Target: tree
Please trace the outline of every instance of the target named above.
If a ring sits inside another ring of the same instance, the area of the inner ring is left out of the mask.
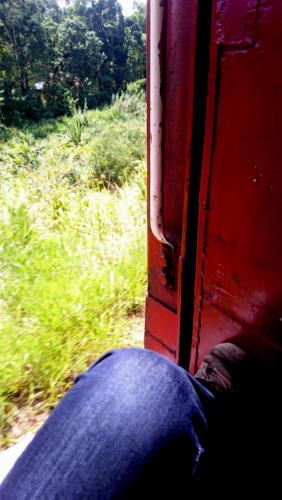
[[[89,88],[92,83],[92,88],[96,86],[98,79],[99,71],[104,60],[104,55],[102,51],[102,43],[96,35],[94,31],[89,31],[84,19],[71,12],[59,26],[58,39],[60,75],[60,79],[63,84],[72,89],[81,102],[81,98],[85,95],[85,85]]]
[[[124,26],[124,20],[121,7],[117,0],[92,0],[87,10],[87,21],[89,28],[95,31],[102,43],[102,49],[105,56],[103,63],[101,66],[99,78],[99,86],[101,91],[110,98],[112,94],[123,88],[126,70],[126,48],[124,42],[125,35]]]
[[[1,0],[0,7],[0,78],[1,116],[5,116],[7,122],[20,120],[26,118],[38,119],[42,116],[56,116],[69,111],[71,94],[82,106],[86,98],[89,108],[110,101],[112,95],[126,88],[127,83],[145,77],[145,5],[135,1],[133,15],[124,19],[119,0],[70,0],[64,9],[60,8],[56,0]]]
[[[145,78],[146,72],[146,8],[143,3],[135,1],[134,4],[134,11],[133,15],[126,18],[125,23],[125,44],[127,55],[127,82]]]
[[[30,81],[32,78],[34,66],[44,57],[44,51],[45,47],[44,40],[44,35],[42,27],[42,18],[43,12],[42,3],[38,0],[3,0],[0,6],[0,38],[9,49],[12,56],[12,65],[14,69],[14,82],[22,96],[28,91]]]

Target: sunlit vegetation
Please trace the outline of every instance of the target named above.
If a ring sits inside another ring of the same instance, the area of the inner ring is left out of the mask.
[[[77,110],[73,116],[47,120],[17,128],[1,127],[0,156],[0,413],[1,436],[5,443],[15,413],[19,407],[53,407],[78,374],[103,352],[110,348],[135,344],[134,334],[129,335],[131,318],[143,311],[146,283],[146,248],[145,211],[146,199],[144,158],[145,150],[145,95],[133,85],[128,92],[113,99],[113,104],[103,110]]]

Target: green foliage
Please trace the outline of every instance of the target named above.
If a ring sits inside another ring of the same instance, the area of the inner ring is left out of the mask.
[[[77,145],[81,142],[82,124],[80,117],[75,117],[74,121],[75,122],[71,124],[70,129],[70,138],[72,142],[76,145]]]
[[[10,135],[10,129],[0,122],[0,144],[3,141],[7,141],[9,139]]]
[[[109,125],[109,129],[106,134],[102,134],[98,136],[93,140],[89,149],[89,164],[93,174],[93,179],[96,180],[98,185],[108,186],[115,185],[122,185],[131,174],[138,170],[140,163],[140,142],[143,142],[141,127],[136,124],[134,130],[128,130],[128,125],[121,123],[118,127],[115,125]]]
[[[73,89],[73,95],[75,95],[80,102],[84,90],[84,86],[89,84],[89,80],[96,83],[100,68],[105,57],[102,51],[102,42],[96,35],[94,31],[87,30],[86,20],[74,14],[69,14],[59,26],[58,33],[58,46],[61,57],[61,65],[60,69],[64,76],[64,84]]]
[[[31,170],[36,169],[39,165],[40,161],[39,156],[41,152],[40,148],[36,147],[34,144],[33,137],[30,135],[22,132],[19,134],[19,138],[17,142],[12,143],[12,147],[8,155],[9,159],[12,160],[13,169],[11,170],[13,173],[17,173],[19,169],[24,168]]]
[[[145,47],[146,43],[145,26],[145,6],[136,2],[134,15],[124,19],[118,0],[92,0],[88,2],[81,0],[70,1],[66,9],[60,9],[55,1],[27,0],[2,0],[0,4],[0,120],[6,124],[24,125],[25,120],[37,121],[43,118],[50,118],[74,113],[73,105],[83,107],[85,100],[90,109],[110,103],[112,95],[125,89],[128,82],[134,81],[145,77]]]
[[[127,54],[127,69],[128,81],[132,81],[145,78],[146,64],[146,8],[144,3],[135,2],[135,9],[134,14],[125,20],[125,43]]]
[[[118,112],[120,117],[126,119],[130,116],[134,115],[137,116],[141,116],[145,114],[146,108],[146,104],[145,93],[142,87],[143,85],[143,79],[133,83],[128,84],[126,92],[122,92],[112,97],[112,104],[114,105],[114,109]]]
[[[137,80],[128,84],[127,87],[127,91],[128,93],[138,95],[143,92],[145,95],[146,93],[146,87],[147,81],[146,83],[146,78],[142,78],[142,79]]]
[[[59,82],[49,82],[44,88],[44,92],[42,96],[42,102],[44,107],[42,115],[44,118],[48,118],[57,117],[67,114],[68,115],[73,114],[75,107],[76,102],[70,90],[66,88]]]
[[[103,110],[79,111],[73,116],[56,119],[46,119],[37,124],[26,125],[24,130],[9,129],[10,141],[1,143],[0,158],[0,415],[0,432],[4,444],[8,442],[9,430],[18,407],[26,405],[52,407],[72,383],[73,379],[104,351],[117,346],[133,345],[135,341],[128,333],[131,316],[143,310],[146,284],[146,198],[144,158],[145,144],[145,115],[126,112],[127,118],[113,106]],[[70,131],[77,121],[82,125],[79,141],[70,141]]]

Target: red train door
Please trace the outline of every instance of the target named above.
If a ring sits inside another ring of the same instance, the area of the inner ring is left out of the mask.
[[[193,372],[208,349],[215,344],[237,336],[236,341],[271,360],[276,356],[280,358],[282,349],[281,272],[282,239],[281,234],[282,166],[282,72],[280,63],[282,51],[282,3],[278,0],[178,0],[152,1],[148,4],[148,137],[149,187],[148,271],[149,281],[146,311],[145,346],[162,353]]]

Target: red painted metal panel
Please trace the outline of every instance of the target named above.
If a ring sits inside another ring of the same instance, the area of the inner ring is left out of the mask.
[[[256,32],[259,10],[259,0],[246,0],[228,1],[222,0],[216,4],[216,18],[217,40],[220,44],[243,48],[251,47],[256,41]]]
[[[175,353],[174,353],[167,349],[165,345],[159,340],[156,339],[152,337],[146,333],[145,339],[146,343],[146,348],[152,350],[161,354],[172,361],[176,361]]]
[[[177,344],[177,337],[175,333],[178,327],[177,315],[162,304],[150,297],[147,297],[146,306],[147,310],[145,327],[146,333],[146,342],[147,348],[149,342],[151,343],[153,338],[155,339],[156,332],[161,332],[162,336],[157,338],[159,344],[165,347],[166,351],[170,352],[172,357],[176,358]]]
[[[238,342],[271,361],[280,359],[282,350],[281,269],[282,239],[281,235],[282,165],[281,139],[282,135],[282,74],[280,63],[282,48],[282,3],[278,0],[212,0],[211,37],[209,41],[208,64],[202,63],[201,42],[209,22],[205,7],[209,2],[176,0],[167,0],[165,23],[161,42],[163,73],[162,91],[165,116],[163,123],[164,219],[167,237],[175,246],[173,254],[156,240],[148,228],[148,269],[149,281],[145,345],[159,351],[187,367],[190,357],[189,342],[192,338],[190,369],[194,371],[209,348],[217,343],[236,337]],[[202,78],[208,77],[208,87],[197,90]],[[205,128],[199,125],[204,112]],[[150,141],[148,141],[148,157],[150,160]],[[186,336],[188,343],[180,341]]]
[[[239,342],[258,354],[274,360],[281,356],[282,349],[281,320],[282,313],[281,270],[282,238],[281,233],[282,172],[282,151],[281,147],[282,125],[282,73],[280,64],[282,49],[282,4],[278,1],[261,1],[254,17],[255,2],[244,2],[246,24],[252,16],[256,27],[252,25],[253,43],[246,47],[246,30],[242,21],[241,1],[235,0],[216,5],[214,16],[210,72],[210,86],[206,128],[206,139],[202,175],[202,187],[200,197],[200,209],[193,347],[191,363],[192,371],[197,367],[206,351],[216,343],[240,334]],[[234,23],[231,30],[230,23]]]

